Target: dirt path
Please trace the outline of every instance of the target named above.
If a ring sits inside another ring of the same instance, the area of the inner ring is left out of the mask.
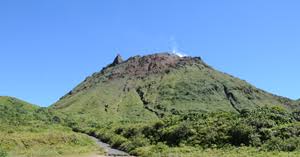
[[[109,155],[111,156],[105,155],[99,155],[96,153],[88,153],[90,154],[85,154],[71,155],[61,156],[64,157],[125,157],[123,156],[115,156]],[[129,157],[134,157],[132,156],[126,156]]]
[[[123,157],[128,156],[126,157],[130,156],[129,154],[123,151],[116,149],[112,148],[109,144],[105,143],[94,137],[90,136],[90,138],[94,140],[95,142],[96,140],[97,145],[98,145],[106,151],[106,155],[108,156],[119,157]],[[90,156],[93,157],[104,157],[106,156],[101,156],[97,155],[99,156],[95,155],[97,156]]]

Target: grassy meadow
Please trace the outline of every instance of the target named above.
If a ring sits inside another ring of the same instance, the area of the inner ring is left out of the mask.
[[[40,108],[12,97],[0,97],[0,125],[1,123],[0,132],[0,157],[42,157],[59,156],[69,154],[77,154],[91,152],[101,152],[98,147],[93,140],[92,140],[86,135],[73,132],[71,128],[60,125],[60,120],[58,117],[54,116],[45,108]]]

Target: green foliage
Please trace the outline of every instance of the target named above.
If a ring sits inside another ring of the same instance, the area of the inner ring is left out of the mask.
[[[46,108],[40,108],[17,99],[9,97],[0,97],[0,125],[1,123],[0,132],[0,157],[7,155],[10,156],[19,156],[21,153],[25,156],[55,156],[63,154],[76,153],[81,153],[93,151],[97,151],[97,147],[94,141],[93,141],[88,137],[84,135],[73,132],[70,128],[60,125],[60,118]]]
[[[182,123],[168,127],[166,127],[163,129],[162,129],[160,134],[162,135],[161,139],[167,143],[168,145],[177,146],[178,146],[183,142],[187,140],[188,140],[188,138],[194,135],[194,133],[191,127],[192,126],[187,123],[184,122]]]
[[[244,123],[236,123],[236,125],[232,126],[229,131],[229,135],[230,139],[229,140],[231,144],[236,146],[247,145],[253,144],[258,145],[257,142],[261,140],[259,138],[258,141],[254,141],[256,140],[251,138],[253,137],[257,137],[252,135],[252,133],[256,131],[250,126]]]
[[[132,58],[117,65],[106,67],[103,71],[96,73],[89,77],[51,107],[51,111],[58,112],[59,116],[51,118],[55,122],[60,122],[70,127],[74,130],[92,135],[110,143],[115,147],[137,154],[140,148],[155,148],[159,143],[171,148],[191,147],[205,149],[217,149],[231,147],[252,147],[267,150],[287,151],[292,149],[281,148],[273,149],[273,141],[279,140],[286,142],[291,138],[299,136],[295,125],[299,119],[300,111],[291,112],[296,106],[296,102],[285,98],[276,96],[259,89],[242,80],[213,69],[197,58],[184,58],[178,59],[166,54],[157,54],[155,60],[150,56]],[[159,57],[167,63],[162,65],[156,61]],[[149,64],[154,66],[149,69]],[[296,145],[295,150],[299,149]]]
[[[271,151],[288,151],[288,152],[292,151],[299,150],[300,146],[300,138],[298,137],[291,137],[287,139],[283,139],[279,137],[272,137],[271,139],[266,142],[263,146],[264,149]]]
[[[185,147],[203,149],[220,149],[242,147],[252,147],[267,151],[295,151],[299,150],[300,128],[300,124],[289,111],[282,108],[274,107],[263,107],[253,110],[245,110],[240,114],[233,112],[202,112],[167,116],[155,122],[141,123],[122,122],[108,123],[107,125],[93,124],[97,128],[85,127],[78,128],[78,129],[89,134],[93,134],[99,138],[111,143],[113,146],[137,155],[147,154],[147,149],[151,147],[150,157],[160,145],[162,148],[162,153],[166,150]]]
[[[7,157],[7,152],[5,151],[0,147],[0,157]]]
[[[276,140],[284,142],[277,145],[281,145],[295,137],[299,137],[296,124],[300,117],[300,111],[290,112],[300,104],[292,100],[274,95],[254,87],[247,82],[213,69],[198,58],[179,58],[166,54],[158,54],[142,57],[134,57],[117,65],[105,67],[101,72],[95,73],[77,86],[70,92],[50,107],[50,111],[56,111],[59,116],[51,118],[53,122],[62,123],[76,131],[87,133],[110,143],[115,147],[138,154],[138,150],[158,149],[157,145],[163,145],[171,149],[184,147],[202,149],[217,149],[231,147],[252,147],[264,150],[280,150],[287,151],[291,149],[273,147]],[[293,145],[297,145],[297,141],[291,141]],[[298,146],[292,146],[297,150]]]
[[[273,152],[263,151],[255,148],[247,147],[240,147],[238,148],[232,147],[220,149],[216,149],[212,148],[204,149],[193,147],[186,146],[180,147],[169,147],[165,145],[161,144],[157,144],[159,145],[153,145],[145,147],[141,147],[135,150],[136,154],[137,154],[142,157],[159,157],[157,156],[166,157],[174,156],[183,157],[200,157],[198,156],[205,157],[298,157],[300,156],[300,152],[289,152],[271,151]]]

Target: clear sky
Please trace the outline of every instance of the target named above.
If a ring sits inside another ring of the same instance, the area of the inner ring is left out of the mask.
[[[215,68],[248,81],[258,87],[273,93],[295,99],[300,98],[300,75],[299,71],[300,63],[300,1],[295,0],[169,0],[27,0],[0,0],[0,52],[1,56],[0,67],[1,72],[0,79],[0,95],[14,96],[42,106],[47,106],[53,103],[92,73],[98,71],[113,60],[116,54],[120,53],[125,58],[135,55],[140,55],[171,50],[175,47],[180,51],[192,56],[200,56],[209,64]]]

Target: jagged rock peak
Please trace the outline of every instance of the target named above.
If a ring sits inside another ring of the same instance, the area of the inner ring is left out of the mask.
[[[114,66],[123,62],[123,60],[120,54],[117,54],[117,55],[114,60],[112,64],[110,65],[113,66]]]

